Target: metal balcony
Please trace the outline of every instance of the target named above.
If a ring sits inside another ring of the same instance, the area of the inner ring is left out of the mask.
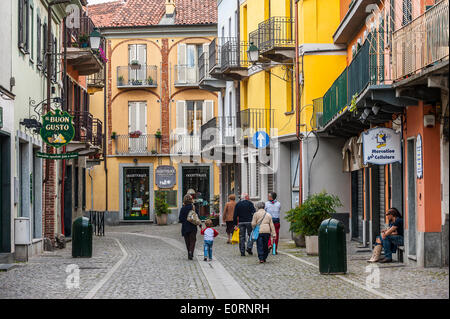
[[[236,129],[240,127],[237,116],[218,116],[213,118],[205,124],[201,126],[201,132],[202,138],[201,142],[202,152],[205,148],[210,149],[217,146],[234,146],[236,143],[240,134]]]
[[[249,108],[240,111],[239,114],[240,123],[240,127],[242,130],[242,134],[243,138],[247,138],[252,136],[256,131],[264,130],[270,134],[270,129],[274,127],[274,109],[254,108]]]
[[[115,150],[115,155],[130,156],[140,155],[143,156],[155,156],[161,153],[161,139],[151,134],[143,134],[138,136],[134,136],[131,134],[126,134],[122,135],[116,135],[114,140]]]
[[[176,134],[172,134],[170,142],[170,150],[171,154],[186,155],[186,156],[193,155],[200,155],[201,145],[201,135]]]
[[[427,68],[437,68],[439,62],[445,62],[448,66],[449,52],[449,0],[444,0],[437,3],[423,14],[393,33],[392,43],[393,43],[392,53],[393,59],[393,77],[394,81],[398,81],[406,77],[419,73]]]
[[[157,66],[153,65],[138,65],[134,66],[128,65],[130,66],[117,66],[117,88],[143,88],[141,87],[153,88],[157,87]]]
[[[87,83],[88,93],[91,94],[100,91],[104,88],[105,83],[104,82],[104,68],[102,68],[99,72],[88,76],[87,79]]]
[[[252,41],[254,41],[257,36],[257,42],[253,44],[258,47],[261,55],[269,59],[280,63],[293,61],[295,54],[294,23],[294,19],[286,17],[272,17],[269,19],[258,24],[258,32],[251,35]]]
[[[240,80],[244,78],[248,77],[248,68],[250,64],[247,57],[247,51],[249,46],[247,42],[241,41],[236,38],[231,38],[221,46],[221,51],[220,66],[221,72],[225,74],[232,79],[236,80]]]
[[[94,118],[92,114],[86,111],[71,111],[70,114],[73,118],[73,123],[75,132],[74,137],[70,143],[66,147],[66,152],[78,152],[80,156],[84,156],[91,155],[97,153],[101,150],[103,144],[103,140],[102,123],[99,119]]]
[[[83,12],[80,18],[80,27],[66,28],[66,42],[67,50],[66,55],[68,64],[76,70],[79,75],[89,75],[97,73],[102,69],[104,63],[100,54],[100,50],[92,50],[89,46],[89,35],[94,30],[95,26],[91,19]],[[101,50],[105,53],[105,42],[102,38],[100,45]]]
[[[323,126],[323,97],[319,97],[321,98],[314,99],[313,102],[313,115],[311,121],[311,125],[312,129],[316,130]]]
[[[198,62],[199,70],[198,68],[199,78],[199,87],[206,90],[211,91],[219,91],[227,86],[225,80],[220,80],[211,76],[210,73],[209,60],[210,62],[209,55],[204,52],[198,57]]]

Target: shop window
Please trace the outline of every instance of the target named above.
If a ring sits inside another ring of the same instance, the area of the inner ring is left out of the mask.
[[[166,197],[166,201],[169,207],[170,208],[177,207],[177,190],[158,190],[160,191],[155,191],[155,199],[157,196],[158,192],[160,192],[164,193]]]
[[[124,193],[123,211],[125,220],[149,220],[149,207],[150,203],[149,192],[149,180],[150,176],[149,167],[144,168],[124,168],[124,183],[123,187]]]

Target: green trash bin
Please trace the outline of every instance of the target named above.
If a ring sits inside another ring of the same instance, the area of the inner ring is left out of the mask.
[[[319,270],[321,274],[345,274],[347,270],[346,239],[345,228],[344,224],[336,219],[330,218],[322,222],[319,229]]]
[[[92,241],[93,227],[88,218],[84,217],[79,217],[73,222],[72,231],[72,257],[76,258],[77,257],[88,257],[88,258],[92,257]]]

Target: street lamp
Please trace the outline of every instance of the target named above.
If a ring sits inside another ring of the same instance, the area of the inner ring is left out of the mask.
[[[259,55],[259,51],[257,47],[251,42],[248,50],[247,51],[248,60],[252,63],[256,63],[258,61]]]
[[[101,34],[98,29],[99,28],[94,28],[94,29],[90,34],[89,36],[90,44],[91,49],[98,50],[100,46]]]

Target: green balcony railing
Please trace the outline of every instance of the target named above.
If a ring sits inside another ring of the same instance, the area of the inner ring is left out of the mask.
[[[347,72],[348,68],[345,68],[343,72],[339,76],[328,90],[323,97],[323,109],[322,124],[325,125],[338,113],[346,106],[347,102]]]

